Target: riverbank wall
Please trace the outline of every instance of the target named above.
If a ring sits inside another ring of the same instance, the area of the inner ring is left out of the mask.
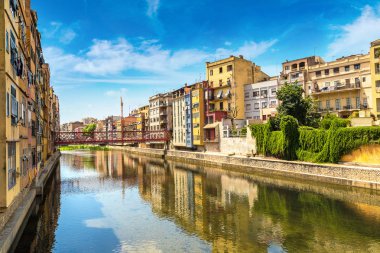
[[[0,253],[6,253],[12,251],[12,247],[15,241],[17,241],[21,231],[23,230],[29,218],[32,209],[34,204],[37,197],[43,195],[43,189],[45,185],[48,181],[52,173],[56,169],[61,154],[58,150],[47,160],[43,168],[36,177],[29,187],[25,188],[17,197],[10,207],[2,210],[0,214]]]
[[[145,149],[130,147],[116,147],[115,149],[127,151],[132,154],[139,154],[151,157],[160,158],[173,161],[202,165],[203,166],[212,166],[228,170],[246,173],[263,172],[269,175],[280,175],[303,179],[309,179],[328,183],[372,189],[376,190],[380,190],[380,168],[355,166],[339,164],[318,164],[295,161],[288,161],[258,157],[230,156],[218,153],[209,153],[169,150],[168,151],[155,149]]]

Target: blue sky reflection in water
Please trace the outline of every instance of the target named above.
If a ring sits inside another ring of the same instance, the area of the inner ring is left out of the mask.
[[[272,253],[289,252],[380,252],[380,195],[363,189],[324,185],[316,182],[301,181],[284,178],[270,178],[265,175],[239,175],[213,168],[202,168],[198,166],[165,162],[159,159],[144,158],[115,151],[100,151],[96,152],[65,152],[61,158],[61,183],[53,184],[40,210],[39,215],[30,221],[16,252],[27,252],[31,251],[44,252],[268,252]],[[330,197],[315,192],[322,192]]]

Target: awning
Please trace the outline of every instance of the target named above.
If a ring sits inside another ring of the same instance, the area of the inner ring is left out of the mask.
[[[219,122],[215,122],[217,123],[208,124],[203,128],[206,129],[215,129],[217,126],[218,128]]]

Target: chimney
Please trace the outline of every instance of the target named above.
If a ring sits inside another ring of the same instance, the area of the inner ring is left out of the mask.
[[[240,60],[241,59],[244,59],[243,55],[239,55]]]

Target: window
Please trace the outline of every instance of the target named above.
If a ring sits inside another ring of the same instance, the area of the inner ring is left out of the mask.
[[[253,97],[255,98],[259,97],[259,91],[253,91]]]
[[[375,48],[374,53],[374,57],[376,58],[380,58],[380,48]]]
[[[246,110],[249,111],[251,110],[251,104],[246,104]]]
[[[210,76],[213,76],[213,70],[210,70]]]
[[[380,112],[380,98],[377,98],[376,100],[377,108],[377,112]]]
[[[6,33],[6,52],[9,53],[9,34],[7,30]]]
[[[362,80],[364,82],[366,82],[366,77],[363,77]]]
[[[345,72],[351,71],[350,70],[350,66],[345,66]]]
[[[245,92],[245,98],[249,98],[249,92]]]
[[[359,109],[360,109],[360,97],[356,97],[355,99],[356,103],[356,108]]]
[[[254,105],[254,109],[260,109],[260,104],[259,103],[255,103]]]
[[[355,70],[359,70],[361,66],[360,64],[355,64],[354,67]]]
[[[12,142],[8,143],[8,189],[12,189],[16,184],[16,142]]]
[[[346,103],[347,109],[351,109],[351,98],[346,98]]]
[[[223,86],[223,80],[221,78],[219,81],[219,85],[220,87]]]
[[[336,107],[336,110],[341,110],[341,105],[340,101],[341,103],[340,99],[336,99],[335,103]]]
[[[16,90],[12,85],[11,88],[11,124],[13,125],[17,125],[18,121],[18,103],[16,97]]]
[[[6,94],[6,116],[9,117],[10,113],[10,97],[8,91]]]
[[[326,100],[326,109],[329,110],[330,110],[330,100]]]
[[[380,88],[380,80],[378,80],[374,83],[376,83],[376,88]]]
[[[277,89],[276,88],[272,88],[271,90],[271,94],[272,96],[276,96]]]
[[[233,66],[232,65],[228,65],[227,68],[227,72],[229,72],[233,70]]]
[[[321,76],[321,71],[316,71],[316,76],[319,77]]]
[[[294,73],[296,74],[292,74],[291,77],[293,79],[299,78],[299,73]]]
[[[17,63],[18,53],[17,49],[15,35],[14,37],[12,30],[11,33],[10,45],[11,55],[11,64],[15,70],[16,72],[17,70]]]
[[[277,104],[278,103],[274,100],[273,99],[270,103],[270,107],[273,108],[275,108]]]
[[[285,66],[285,70],[289,70],[289,66]]]
[[[375,63],[375,74],[380,74],[380,64],[379,63]]]
[[[325,87],[329,87],[330,86],[330,82],[325,82]]]
[[[25,126],[26,120],[26,110],[25,99],[26,98],[22,97],[21,109],[20,118],[22,125]]]
[[[334,73],[335,74],[339,73],[339,68],[340,67],[336,68],[333,69]]]
[[[355,82],[356,86],[360,85],[360,78],[355,78]]]
[[[17,4],[18,4],[17,0],[10,0],[10,10],[11,12],[13,17],[17,16],[16,15],[16,12],[18,8]]]
[[[346,85],[349,85],[350,83],[350,79],[345,79]]]
[[[367,98],[363,98],[363,104],[364,108],[367,108],[368,106],[368,102]]]
[[[268,90],[261,90],[260,94],[261,92],[261,97],[266,98],[267,98],[268,94]]]
[[[223,68],[221,66],[219,69],[219,73],[223,73]]]
[[[318,101],[318,109],[321,110],[322,108],[322,101]]]
[[[324,71],[325,75],[329,75],[329,69],[327,69]]]
[[[220,110],[223,110],[224,109],[223,102],[220,102],[219,105]]]
[[[268,103],[266,102],[262,102],[262,108],[267,108],[268,107]]]

